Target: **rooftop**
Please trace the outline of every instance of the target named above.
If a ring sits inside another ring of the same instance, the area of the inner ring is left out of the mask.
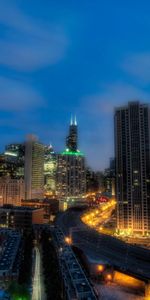
[[[41,208],[36,208],[24,206],[20,206],[6,205],[2,205],[4,206],[0,206],[0,209],[2,209],[6,210],[4,209],[8,210],[23,211],[31,211],[38,210]]]
[[[21,239],[21,235],[17,232],[13,230],[9,230],[5,229],[6,230],[1,229],[0,232],[0,233],[5,234],[6,238],[3,243],[2,248],[2,250],[0,260],[0,274],[4,272],[2,271],[8,271],[12,270],[15,259],[18,251]]]
[[[71,151],[68,149],[67,149],[60,154],[65,155],[79,156],[84,156],[84,153],[78,150],[76,151]]]

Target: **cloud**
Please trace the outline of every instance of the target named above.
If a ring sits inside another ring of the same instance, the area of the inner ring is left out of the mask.
[[[121,82],[118,82],[114,83],[105,85],[105,88],[100,92],[96,94],[85,97],[82,100],[82,105],[86,111],[87,113],[91,114],[107,116],[112,115],[115,107],[117,106],[124,105],[129,101],[139,100],[140,101],[148,101],[150,98],[150,94],[147,93],[142,90],[135,87],[129,84],[126,84]]]
[[[19,112],[20,111],[24,111],[33,108],[40,107],[44,105],[44,101],[40,95],[31,87],[27,85],[26,85],[20,81],[9,79],[4,77],[0,77],[0,110],[3,111],[11,111],[11,112],[15,111]]]
[[[81,99],[81,105],[80,109],[82,112],[84,118],[82,131],[83,131],[81,138],[81,148],[86,154],[88,158],[88,163],[93,166],[93,168],[97,170],[101,169],[101,170],[109,166],[109,158],[113,156],[114,150],[114,124],[113,119],[115,107],[126,105],[128,101],[138,100],[142,102],[148,102],[150,98],[150,94],[129,84],[121,82],[113,82],[115,83],[105,85],[102,90],[95,94],[85,97]]]
[[[146,83],[146,84],[150,82],[150,52],[144,52],[146,53],[141,53],[135,54],[130,56],[125,59],[121,66],[127,73],[133,76],[144,83]]]
[[[0,39],[0,50],[1,48],[0,63],[5,66],[6,66],[22,71],[31,71],[47,66],[58,63],[65,56],[68,46],[68,39],[62,27],[58,24],[45,24],[45,26],[40,22],[35,22],[35,20],[30,17],[23,14],[21,10],[15,5],[15,2],[7,1],[1,1],[0,6],[0,23],[4,26],[5,30],[5,37]]]

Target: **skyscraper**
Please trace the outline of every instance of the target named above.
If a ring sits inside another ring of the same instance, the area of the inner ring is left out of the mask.
[[[42,144],[38,141],[37,137],[33,135],[29,135],[25,144],[25,198],[26,200],[35,199],[42,199],[44,196],[44,148]]]
[[[128,106],[117,108],[115,112],[115,142],[116,164],[116,184],[117,206],[117,227],[119,231],[125,234],[131,234],[136,233],[142,235],[150,234],[150,110],[149,106],[138,102],[130,102]]]
[[[72,119],[70,124],[69,131],[69,135],[66,140],[66,150],[57,156],[57,193],[60,198],[73,197],[80,197],[85,193],[86,189],[85,165],[85,159],[83,153],[78,150],[77,145],[78,136],[77,135],[77,126],[76,117],[73,123]]]
[[[115,161],[112,157],[110,160],[110,164],[109,168],[105,169],[104,174],[104,184],[105,192],[109,194],[111,196],[115,196]]]
[[[8,169],[9,171],[9,166],[12,166],[13,170],[13,172],[10,172],[11,177],[18,178],[24,178],[24,161],[25,151],[25,147],[24,143],[20,144],[16,143],[14,144],[10,144],[5,147],[5,149],[4,156],[7,163]]]
[[[51,145],[44,147],[44,193],[47,197],[50,196],[55,195],[56,191],[56,169],[57,167],[56,154],[53,149]]]
[[[75,153],[72,153],[65,151],[58,155],[57,180],[57,191],[58,195],[60,198],[73,197],[79,197],[79,198],[86,192],[86,188],[85,167],[85,161],[83,153],[79,152]]]
[[[5,152],[1,154],[0,155],[0,177],[3,176],[9,176],[12,178],[20,179],[21,177],[23,180],[24,176],[24,144],[18,144],[14,143],[16,144],[10,144],[5,147]]]
[[[66,148],[70,150],[68,151],[77,151],[78,135],[77,128],[77,124],[76,117],[74,118],[74,122],[71,116],[71,119],[69,129],[69,134],[66,139]]]

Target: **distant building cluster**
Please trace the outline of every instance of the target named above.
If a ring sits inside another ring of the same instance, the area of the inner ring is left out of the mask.
[[[135,234],[144,236],[150,234],[150,111],[149,106],[135,101],[130,103],[124,107],[120,107],[115,110],[114,120],[115,146],[115,157],[110,159],[110,166],[103,171],[96,172],[89,167],[85,157],[78,147],[78,126],[76,117],[71,118],[68,135],[66,139],[65,149],[61,153],[56,153],[53,149],[52,145],[43,145],[35,135],[29,135],[24,143],[7,145],[4,152],[0,156],[0,205],[28,206],[32,208],[44,208],[43,212],[45,220],[49,221],[51,216],[56,213],[59,209],[66,209],[74,204],[84,203],[87,194],[90,197],[93,193],[97,193],[98,198],[103,195],[109,198],[116,197],[117,203],[117,222],[116,226],[118,234],[127,235]]]
[[[67,197],[80,197],[86,193],[86,178],[85,159],[83,153],[80,152],[77,147],[78,141],[78,130],[76,118],[70,122],[69,133],[66,139],[66,147],[64,151],[60,153],[55,153],[51,145],[47,146],[41,143],[35,135],[28,135],[26,141],[21,144],[11,144],[6,146],[4,152],[0,156],[0,205],[10,204],[18,206],[24,205],[25,201],[34,201],[36,204],[40,199],[41,203],[45,199],[53,200],[54,199],[64,199]]]

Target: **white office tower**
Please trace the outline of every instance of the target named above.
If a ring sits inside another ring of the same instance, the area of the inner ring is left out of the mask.
[[[29,135],[25,144],[25,198],[26,200],[33,199],[43,199],[44,195],[44,146],[39,142],[37,137],[33,135]]]

